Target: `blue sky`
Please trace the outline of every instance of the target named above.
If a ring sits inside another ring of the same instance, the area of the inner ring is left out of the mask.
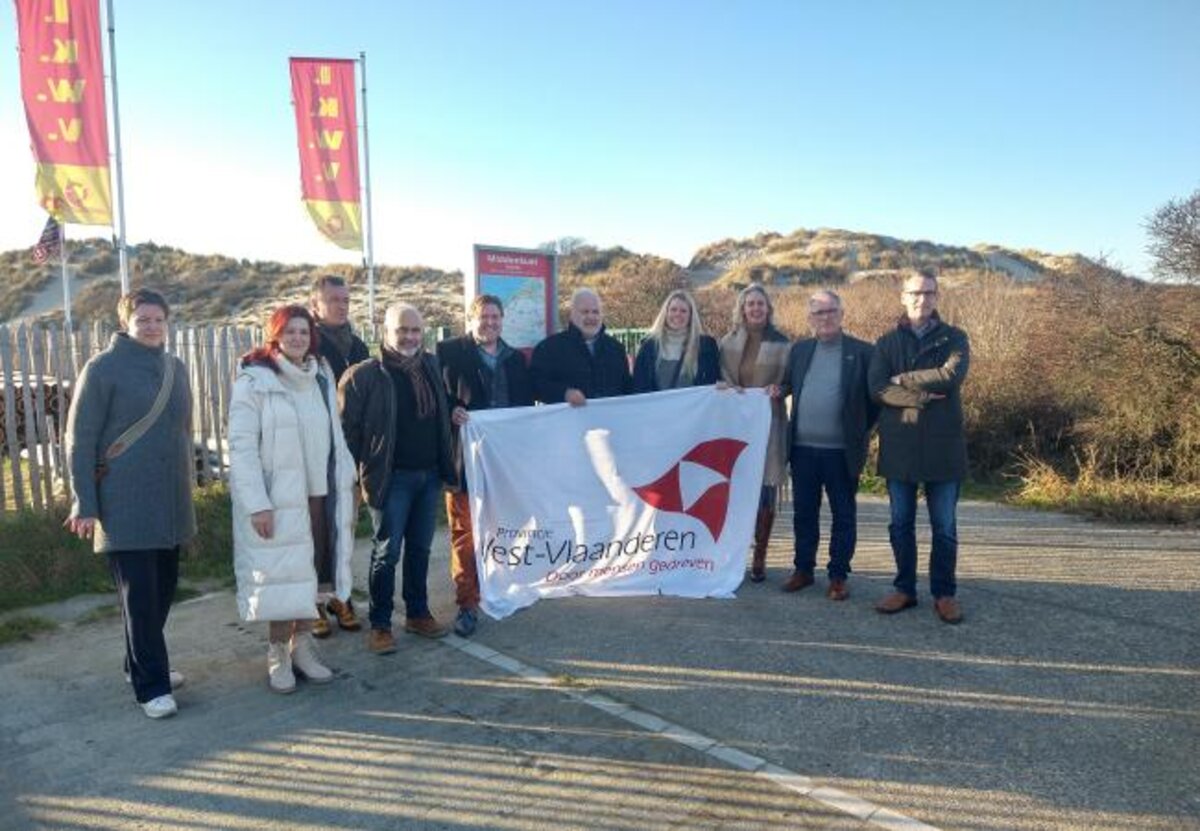
[[[1200,3],[1190,0],[1135,2],[803,2],[607,0],[596,2],[346,0],[342,3],[114,0],[129,240],[176,245],[197,252],[289,261],[354,262],[358,255],[332,247],[313,230],[301,205],[287,66],[289,55],[352,57],[366,50],[376,262],[467,268],[472,242],[524,246],[567,235],[686,261],[704,243],[771,230],[834,227],[963,245],[981,242],[1108,257],[1134,274],[1148,274],[1143,221],[1158,205],[1200,188]],[[32,245],[44,220],[32,195],[32,163],[19,92],[15,16],[11,5],[2,21],[10,58],[0,63],[0,250]],[[95,232],[73,225],[75,238]]]

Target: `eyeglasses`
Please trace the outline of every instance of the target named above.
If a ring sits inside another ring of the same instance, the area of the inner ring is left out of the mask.
[[[937,290],[906,290],[902,293],[906,295],[916,297],[933,297],[937,295]]]
[[[841,308],[828,308],[830,309],[810,310],[809,314],[814,317],[826,317],[833,316],[841,312]]]

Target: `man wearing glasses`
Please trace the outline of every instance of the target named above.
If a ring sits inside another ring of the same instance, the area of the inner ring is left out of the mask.
[[[809,298],[808,322],[814,337],[797,341],[790,350],[782,391],[792,396],[790,465],[793,489],[793,515],[795,542],[794,572],[782,587],[785,592],[796,592],[813,584],[819,538],[819,515],[823,490],[832,515],[826,597],[841,602],[850,595],[846,584],[856,543],[856,496],[859,478],[866,458],[869,433],[878,416],[878,407],[870,397],[867,378],[873,350],[871,345],[842,332],[843,312],[840,296],[831,291],[818,291]]]
[[[880,448],[878,473],[886,479],[890,503],[889,535],[897,568],[893,591],[875,605],[878,612],[891,615],[917,605],[916,581],[917,559],[915,524],[918,485],[923,486],[932,532],[929,572],[935,614],[944,622],[957,625],[964,617],[957,599],[955,576],[957,553],[956,508],[961,485],[967,474],[965,431],[960,391],[969,368],[969,343],[965,332],[942,321],[937,314],[938,280],[931,270],[910,271],[903,284],[901,300],[905,312],[896,328],[878,339],[868,378],[871,394],[882,407],[879,420]]]

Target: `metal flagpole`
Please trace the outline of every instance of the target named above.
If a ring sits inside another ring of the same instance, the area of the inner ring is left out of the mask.
[[[64,310],[64,325],[66,330],[70,331],[72,327],[71,296],[67,264],[66,229],[66,223],[59,223],[59,248]]]
[[[373,245],[371,195],[367,108],[366,61],[365,51],[360,51],[362,112],[363,116],[362,131],[363,145],[365,197],[364,201],[365,213],[365,256],[368,279],[368,308],[372,334],[376,323],[375,310],[375,277],[373,257]]]
[[[126,294],[130,291],[127,256],[125,241],[126,227],[124,209],[124,193],[122,173],[122,159],[119,116],[119,108],[113,4],[112,0],[107,0],[107,26],[109,42],[110,87],[111,85],[115,160],[115,178],[117,198],[117,214],[119,229],[116,236],[118,252],[122,294]]]

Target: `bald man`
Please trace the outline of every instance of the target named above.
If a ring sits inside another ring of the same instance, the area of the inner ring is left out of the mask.
[[[621,343],[605,332],[603,306],[597,293],[590,289],[582,288],[575,291],[571,299],[570,321],[566,329],[543,340],[534,350],[531,363],[535,395],[538,401],[548,404],[565,402],[573,406],[585,406],[588,399],[620,396],[632,393],[632,378],[626,352]]]
[[[437,511],[443,485],[457,482],[452,457],[449,408],[437,359],[423,348],[424,322],[419,310],[401,302],[386,309],[381,357],[356,364],[347,371],[339,386],[339,402],[346,441],[358,465],[359,481],[370,512],[374,533],[369,575],[370,610],[367,649],[376,654],[389,654],[397,649],[392,633],[396,567],[403,554],[402,585],[406,632],[434,639],[448,634],[448,629],[433,618],[428,605],[427,573]]]

